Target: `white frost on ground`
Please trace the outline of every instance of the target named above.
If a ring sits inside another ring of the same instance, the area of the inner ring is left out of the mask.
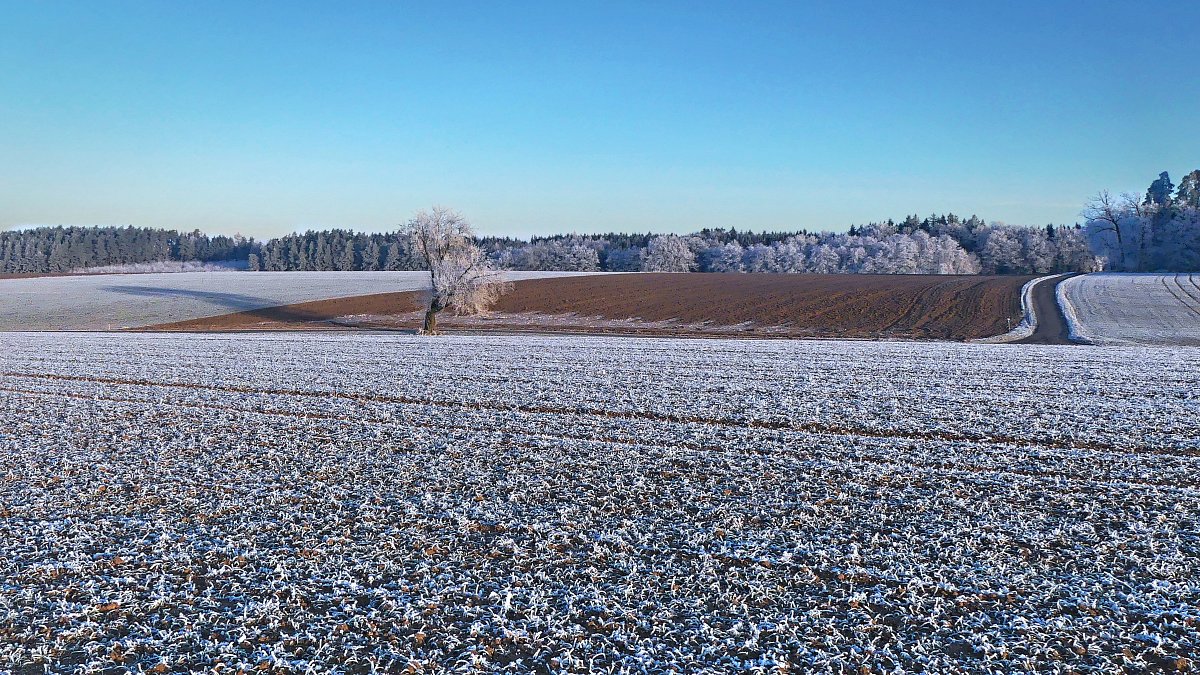
[[[181,321],[287,304],[367,294],[419,290],[428,287],[428,274],[424,272],[222,272],[183,273],[100,275],[0,279],[0,331],[29,330],[111,330]],[[509,272],[508,279],[515,280],[579,274],[566,272]]]
[[[1007,343],[1017,341],[1031,336],[1037,328],[1037,317],[1032,296],[1034,288],[1040,283],[1060,279],[1064,274],[1039,277],[1029,281],[1022,287],[1021,296],[1022,320],[1016,327],[1004,334],[975,340],[971,342],[984,343]]]
[[[157,273],[212,272],[245,271],[247,266],[245,261],[202,262],[198,261],[158,261],[154,262],[99,266],[75,269],[72,274],[134,274]]]
[[[1058,297],[1074,338],[1095,344],[1200,346],[1200,274],[1156,274],[1100,273],[1080,276],[1066,280],[1058,287]]]
[[[1193,349],[896,343],[466,336],[427,339],[391,334],[300,334],[240,335],[12,333],[0,335],[0,672],[513,672],[758,672],[1173,672],[1194,669],[1200,636],[1200,365]]]

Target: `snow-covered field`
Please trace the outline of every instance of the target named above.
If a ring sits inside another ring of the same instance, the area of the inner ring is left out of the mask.
[[[1200,274],[1147,274],[1103,273],[1074,277],[1063,282],[1058,289],[1059,301],[1071,326],[1073,336],[1094,344],[1161,345],[1200,345]]]
[[[834,342],[311,334],[219,335],[10,333],[0,339],[0,671],[78,670],[344,672],[388,671],[625,672],[1103,672],[1193,668],[1200,641],[1200,365],[1189,349]]]
[[[275,272],[267,273],[195,272],[183,273],[101,275],[0,279],[0,331],[29,330],[107,330],[154,325],[294,303],[366,294],[419,290],[429,286],[426,272]],[[565,272],[511,272],[508,277],[513,280],[577,274]]]

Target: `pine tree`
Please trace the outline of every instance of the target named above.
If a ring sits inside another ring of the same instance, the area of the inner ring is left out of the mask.
[[[343,240],[342,245],[344,247],[339,259],[337,269],[344,271],[351,271],[356,269],[356,256],[354,247],[352,241]]]
[[[1155,205],[1161,207],[1165,207],[1171,205],[1171,195],[1174,189],[1168,173],[1164,171],[1160,174],[1159,178],[1154,181],[1149,188],[1143,203],[1146,205]]]
[[[1175,200],[1176,206],[1185,207],[1200,208],[1200,169],[1193,171],[1182,178],[1177,190]]]

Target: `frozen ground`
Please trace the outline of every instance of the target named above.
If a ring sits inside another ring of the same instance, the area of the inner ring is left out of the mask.
[[[1166,345],[1200,345],[1200,274],[1140,274],[1104,273],[1079,276],[1064,281],[1059,287],[1059,300],[1071,325],[1073,336],[1095,344]]]
[[[382,672],[1133,672],[1192,669],[1200,641],[1200,367],[1192,349],[843,342],[316,334],[222,335],[10,333],[0,343],[0,671]]]
[[[106,330],[147,326],[308,301],[368,294],[416,290],[429,286],[426,272],[273,272],[269,273],[197,272],[188,273],[129,274],[0,279],[0,331],[29,330]],[[512,280],[574,274],[561,272],[510,272]]]

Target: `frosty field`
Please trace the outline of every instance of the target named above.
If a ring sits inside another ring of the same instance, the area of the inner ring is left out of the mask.
[[[8,333],[0,339],[0,671],[269,671],[751,672],[968,672],[1189,670],[1200,648],[1200,360],[1196,349],[797,341],[293,334],[237,335]]]
[[[110,330],[154,325],[301,302],[376,293],[420,290],[428,287],[428,272],[187,272],[171,273],[67,276],[0,279],[0,330]],[[521,279],[578,274],[566,272],[509,272],[509,279]]]
[[[1073,336],[1095,344],[1200,345],[1200,274],[1134,274],[1104,273],[1084,275],[1065,280],[1059,287],[1059,301],[1072,327]]]

